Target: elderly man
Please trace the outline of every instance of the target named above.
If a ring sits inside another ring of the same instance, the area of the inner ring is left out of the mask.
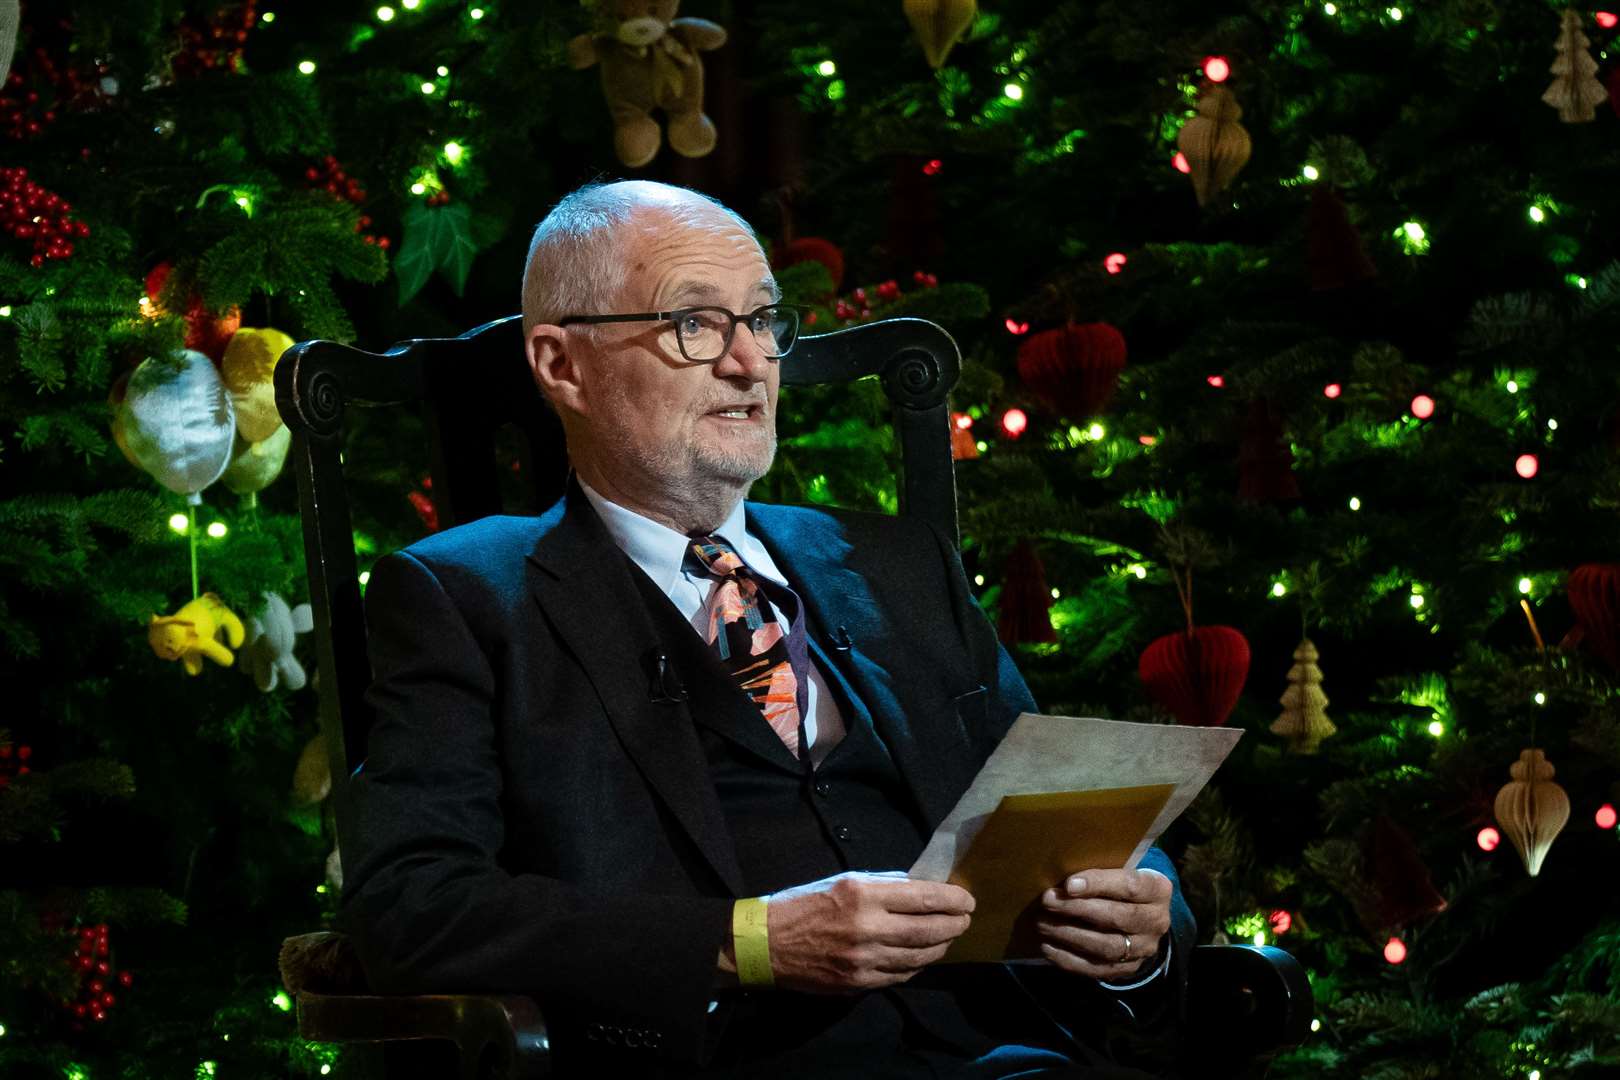
[[[742,502],[773,461],[780,367],[800,329],[748,225],[730,211],[694,192],[644,181],[588,186],[564,198],[535,232],[523,285],[524,328],[532,373],[563,422],[574,475],[566,499],[538,518],[489,518],[435,536],[377,562],[367,593],[377,721],[353,789],[355,824],[346,838],[344,907],[374,985],[386,992],[531,992],[543,1001],[564,1069],[618,1062],[643,1074],[885,1076],[1121,1075],[1085,1037],[1133,1011],[1172,1017],[1179,1005],[1192,924],[1161,852],[1141,871],[1082,868],[1039,898],[1045,964],[933,966],[971,921],[974,897],[954,885],[908,880],[903,874],[1018,713],[1035,708],[1027,688],[972,599],[952,544],[926,523]]]

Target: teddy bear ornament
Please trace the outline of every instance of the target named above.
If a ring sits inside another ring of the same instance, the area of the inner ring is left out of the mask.
[[[703,65],[698,53],[719,48],[728,38],[725,29],[706,19],[676,17],[680,0],[602,0],[599,8],[604,30],[575,37],[568,45],[569,61],[576,70],[599,65],[603,89],[613,123],[615,152],[626,167],[640,167],[650,162],[660,149],[663,133],[651,113],[656,108],[664,113],[670,147],[686,157],[701,157],[712,151],[718,139],[714,123],[703,111]]]

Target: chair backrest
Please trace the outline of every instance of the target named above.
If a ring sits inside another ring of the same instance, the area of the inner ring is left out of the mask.
[[[278,407],[292,434],[291,459],[297,477],[320,678],[320,720],[329,756],[338,818],[344,820],[347,779],[365,759],[366,737],[372,718],[364,698],[371,676],[352,524],[343,472],[344,418],[348,407],[414,406],[423,409],[429,435],[431,493],[439,525],[445,528],[503,511],[496,451],[497,433],[510,426],[520,434],[520,472],[531,508],[541,512],[562,496],[568,468],[560,421],[544,400],[526,363],[520,316],[511,316],[480,326],[457,338],[409,340],[379,354],[321,340],[303,342],[284,353],[274,372]],[[923,517],[957,540],[957,516],[947,397],[960,376],[960,354],[952,337],[935,323],[905,317],[863,324],[833,333],[802,338],[782,364],[783,385],[838,383],[876,375],[890,401],[902,453],[899,512]]]

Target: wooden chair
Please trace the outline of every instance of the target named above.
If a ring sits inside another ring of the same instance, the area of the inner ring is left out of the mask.
[[[567,462],[559,421],[542,399],[525,362],[519,317],[486,324],[456,338],[411,340],[378,355],[327,341],[302,342],[283,355],[275,375],[278,408],[292,432],[292,463],[297,475],[320,676],[320,719],[334,780],[332,794],[341,850],[348,821],[347,779],[365,759],[370,713],[363,698],[371,677],[352,526],[343,473],[344,420],[349,407],[420,407],[428,426],[433,505],[443,528],[504,511],[495,458],[498,431],[515,427],[527,456],[520,462],[529,512],[539,513],[563,495]],[[286,940],[282,953],[283,982],[296,995],[300,1035],[315,1041],[403,1044],[407,1052],[385,1061],[388,1076],[456,1076],[462,1078],[525,1078],[551,1075],[551,1047],[541,1007],[529,997],[477,995],[382,996],[369,994],[352,949],[340,934],[312,934]],[[956,343],[940,326],[918,319],[890,319],[803,339],[783,364],[783,385],[809,385],[878,377],[889,400],[903,453],[899,512],[924,516],[953,537],[959,536],[947,397],[961,373]],[[1282,949],[1204,945],[1191,960],[1189,1042],[1200,1076],[1256,1074],[1277,1051],[1304,1041],[1314,1002],[1302,968]],[[446,1057],[435,1062],[422,1040],[437,1041]]]

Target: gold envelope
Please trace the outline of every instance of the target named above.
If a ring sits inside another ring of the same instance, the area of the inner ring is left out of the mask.
[[[943,962],[995,961],[1041,957],[1034,923],[1041,910],[1040,896],[1074,872],[1086,869],[1123,867],[1165,806],[1177,785],[1160,784],[1134,787],[1003,796],[948,878],[974,895],[976,904],[969,929],[953,943]]]

